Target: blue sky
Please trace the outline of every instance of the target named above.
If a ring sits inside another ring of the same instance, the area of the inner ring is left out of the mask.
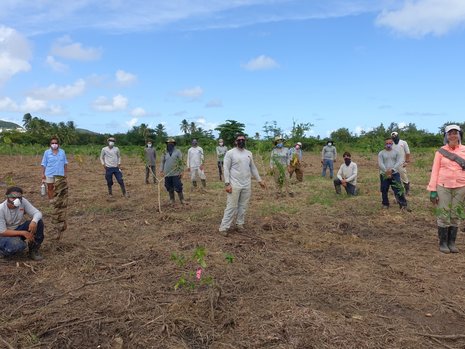
[[[52,122],[73,120],[78,127],[104,133],[124,132],[142,123],[152,126],[162,123],[170,135],[180,134],[179,124],[183,118],[205,129],[212,129],[228,119],[244,122],[248,134],[262,133],[264,123],[274,121],[287,132],[294,122],[314,124],[310,134],[325,137],[333,130],[344,127],[355,133],[392,122],[403,125],[411,122],[434,133],[445,121],[462,121],[465,108],[465,0],[258,0],[105,0],[98,2],[91,0],[59,1],[1,0],[0,5],[0,119],[20,123],[26,112]]]

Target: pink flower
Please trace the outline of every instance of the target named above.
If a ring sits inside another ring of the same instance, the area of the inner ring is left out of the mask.
[[[201,279],[202,269],[203,268],[198,268],[196,272],[196,277],[199,281]]]

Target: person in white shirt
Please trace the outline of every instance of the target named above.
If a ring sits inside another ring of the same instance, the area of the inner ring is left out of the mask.
[[[219,172],[219,176],[220,182],[222,179],[224,162],[224,157],[228,149],[227,146],[224,145],[224,143],[223,139],[219,139],[218,142],[218,146],[216,147],[217,161],[218,168]]]
[[[357,164],[351,161],[351,154],[348,152],[344,152],[343,157],[344,163],[340,167],[337,173],[336,177],[337,177],[334,181],[334,186],[337,194],[341,194],[341,184],[345,188],[347,195],[356,195],[357,191],[356,190],[358,171]]]
[[[196,178],[199,177],[203,186],[204,190],[206,186],[206,177],[204,171],[204,153],[202,148],[198,146],[198,142],[195,138],[192,141],[192,147],[189,148],[187,155],[187,168],[191,175],[191,179],[193,188],[197,187],[197,183]]]
[[[105,171],[105,178],[107,182],[108,192],[110,197],[112,197],[113,175],[117,181],[120,186],[123,196],[128,197],[129,196],[126,190],[121,169],[121,157],[120,153],[119,148],[114,145],[116,141],[114,137],[107,138],[108,146],[102,148],[100,158],[101,163]]]
[[[399,168],[398,171],[405,189],[405,195],[408,195],[410,190],[410,184],[409,179],[407,173],[407,165],[410,161],[410,150],[407,142],[399,138],[399,133],[395,131],[391,133],[391,137],[394,143],[393,145],[393,149],[398,151],[402,158],[402,164]]]
[[[236,135],[236,147],[227,152],[224,159],[224,171],[225,189],[227,193],[227,204],[219,230],[220,234],[226,237],[236,215],[236,228],[243,231],[245,216],[251,194],[251,179],[252,175],[256,178],[262,188],[265,188],[265,184],[262,180],[254,163],[252,153],[245,149],[246,137],[242,134]]]

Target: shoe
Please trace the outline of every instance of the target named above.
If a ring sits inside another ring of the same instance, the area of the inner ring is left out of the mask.
[[[389,205],[382,205],[382,209],[389,209]]]
[[[38,247],[32,247],[34,248],[29,247],[29,258],[34,261],[39,261],[43,260],[43,256],[40,253],[38,249]]]
[[[129,198],[130,196],[128,192],[127,192],[122,195],[126,198]]]
[[[226,230],[219,230],[219,232],[222,236],[227,237],[228,235],[228,231]]]
[[[401,212],[402,211],[411,212],[413,211],[407,206],[404,206],[400,207]]]
[[[236,230],[240,232],[246,231],[245,230],[244,226],[243,224],[240,224],[236,225]]]

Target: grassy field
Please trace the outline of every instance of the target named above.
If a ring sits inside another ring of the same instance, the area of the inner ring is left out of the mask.
[[[186,174],[183,179],[187,205],[169,205],[167,194],[161,185],[162,211],[158,212],[157,185],[144,185],[144,166],[137,155],[123,155],[123,172],[131,198],[108,199],[102,169],[96,156],[70,152],[68,227],[61,241],[54,241],[48,201],[39,196],[41,154],[1,156],[0,185],[20,185],[26,190],[25,196],[43,211],[47,231],[43,248],[44,262],[34,263],[22,256],[0,261],[1,298],[0,345],[9,348],[453,348],[465,347],[463,324],[465,316],[464,254],[446,255],[438,253],[435,217],[426,189],[434,151],[415,152],[409,170],[413,190],[408,198],[412,212],[402,212],[394,205],[388,210],[382,210],[376,154],[353,153],[353,159],[359,166],[359,197],[336,196],[331,180],[322,177],[318,153],[305,153],[304,183],[290,183],[292,195],[279,195],[271,177],[267,176],[267,158],[256,155],[256,162],[268,185],[263,191],[254,180],[252,197],[246,220],[246,231],[234,231],[226,238],[217,233],[226,201],[224,186],[218,179],[215,157],[207,156],[207,193],[193,190]],[[465,246],[465,237],[461,233],[457,240],[459,249]]]

